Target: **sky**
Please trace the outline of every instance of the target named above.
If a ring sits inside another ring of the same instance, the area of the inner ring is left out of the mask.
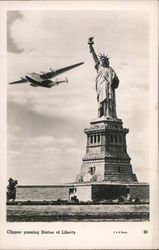
[[[120,84],[116,92],[118,118],[122,119],[124,127],[129,128],[129,133],[127,137],[127,148],[133,169],[137,176],[139,181],[149,181],[148,167],[149,168],[148,148],[149,136],[149,42],[149,20],[145,12],[103,11],[8,11],[7,16],[8,23],[7,30],[7,82],[15,81],[29,72],[47,71],[50,67],[54,69],[65,67],[78,62],[85,62],[82,66],[57,76],[58,80],[63,80],[67,76],[69,84],[64,83],[50,89],[44,88],[33,88],[29,84],[13,85],[8,84],[7,91],[7,147],[8,151],[7,160],[7,177],[17,178],[19,185],[56,184],[74,182],[80,171],[86,145],[86,136],[83,129],[90,127],[90,121],[97,117],[97,106],[95,86],[96,70],[87,44],[89,36],[94,36],[94,46],[97,53],[104,53],[110,56],[110,64],[117,74],[120,80]]]

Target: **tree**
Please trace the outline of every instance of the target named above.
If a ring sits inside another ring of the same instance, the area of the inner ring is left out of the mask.
[[[7,187],[7,201],[11,200],[11,198],[13,202],[16,198],[16,186],[18,183],[18,181],[11,178],[8,180],[9,183]]]

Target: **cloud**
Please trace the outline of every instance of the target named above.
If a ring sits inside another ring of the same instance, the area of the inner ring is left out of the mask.
[[[16,43],[14,43],[14,40],[12,36],[12,26],[15,21],[16,23],[16,20],[22,20],[23,18],[23,16],[21,12],[19,11],[8,11],[7,14],[7,48],[8,52],[16,53],[20,53],[24,50],[16,46]]]
[[[72,39],[74,38],[76,42],[76,36],[74,36],[74,32],[69,32],[69,25],[66,30],[66,26],[61,25],[61,20],[63,23],[63,17],[57,12],[52,13],[48,11],[43,13],[42,11],[36,12],[25,11],[21,13],[23,14],[23,19],[16,19],[12,25],[11,29],[12,39],[18,48],[20,48],[26,55],[26,53],[33,57],[38,55],[59,57],[59,48],[62,54],[65,53],[65,55],[69,56],[69,49],[67,53],[66,45],[71,47]],[[57,30],[59,25],[60,32]],[[69,19],[69,16],[66,17]],[[58,47],[58,50],[55,49]],[[34,39],[30,38],[34,37]],[[47,49],[46,45],[47,43]]]
[[[36,142],[34,139],[34,142],[42,144],[49,144],[53,142],[54,142],[54,138],[50,136],[42,136],[38,138],[37,137]]]

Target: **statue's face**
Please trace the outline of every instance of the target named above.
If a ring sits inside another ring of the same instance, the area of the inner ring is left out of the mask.
[[[101,59],[100,60],[103,67],[108,67],[109,65],[109,60],[105,57],[101,57]]]

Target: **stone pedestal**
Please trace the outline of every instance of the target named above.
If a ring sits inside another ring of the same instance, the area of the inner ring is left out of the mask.
[[[136,175],[133,173],[131,164],[130,163],[130,158],[127,152],[126,139],[126,134],[128,134],[129,130],[125,128],[123,128],[123,124],[121,119],[115,118],[109,118],[104,116],[90,122],[90,128],[86,128],[84,131],[87,136],[86,152],[82,160],[81,172],[77,177],[77,182],[89,182],[100,181],[132,183],[137,181]]]

